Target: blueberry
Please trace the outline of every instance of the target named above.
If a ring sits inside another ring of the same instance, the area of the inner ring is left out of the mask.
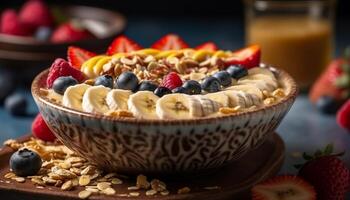
[[[171,90],[166,87],[163,87],[161,86],[155,89],[157,90],[154,91],[154,95],[155,94],[160,97],[161,97],[167,94],[171,94],[172,93]]]
[[[220,90],[220,81],[216,78],[212,76],[208,76],[210,77],[205,78],[202,83],[202,85],[201,85],[203,90],[210,93],[216,92]]]
[[[40,156],[36,153],[26,148],[22,149],[17,151],[18,152],[13,153],[10,159],[10,167],[15,174],[22,177],[36,175],[39,170],[40,170],[42,163]]]
[[[245,68],[241,65],[232,65],[230,66],[225,70],[230,74],[230,75],[232,78],[237,79],[241,78],[249,74],[248,73],[248,72],[246,68]]]
[[[182,87],[183,87],[189,90],[189,94],[193,95],[196,94],[200,94],[202,89],[200,83],[194,80],[189,80],[185,82]]]
[[[95,80],[95,81],[94,85],[96,86],[101,85],[106,87],[113,88],[113,77],[109,75],[104,75],[97,77]]]
[[[52,33],[52,29],[49,27],[39,27],[35,33],[35,38],[40,41],[49,41],[50,38]]]
[[[138,85],[138,79],[136,75],[134,73],[130,72],[123,72],[115,81],[115,88],[123,89],[126,90],[130,90],[134,92],[137,91]]]
[[[316,105],[316,106],[321,113],[326,114],[335,114],[340,107],[341,103],[336,100],[332,97],[328,96],[322,96],[317,100]]]
[[[21,94],[13,94],[13,95],[6,97],[4,105],[5,105],[5,109],[11,114],[15,116],[22,116],[26,114],[27,110],[27,101],[25,97]]]
[[[220,84],[225,87],[230,86],[232,82],[232,79],[230,74],[226,71],[220,71],[216,73],[212,76],[216,78],[220,81]]]
[[[63,76],[58,78],[53,82],[53,86],[52,87],[55,92],[59,94],[63,95],[66,90],[69,86],[72,86],[78,84],[78,81],[74,78],[71,76]]]
[[[158,86],[154,83],[151,81],[142,81],[139,86],[138,90],[141,91],[149,91],[154,92],[155,90]]]
[[[178,88],[174,88],[172,91],[172,93],[179,93],[190,94],[191,91],[188,89],[184,87],[176,87]]]

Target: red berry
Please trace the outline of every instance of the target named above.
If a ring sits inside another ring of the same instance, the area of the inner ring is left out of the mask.
[[[106,55],[112,55],[116,53],[126,52],[130,52],[135,51],[141,49],[141,46],[134,41],[127,37],[123,35],[114,39],[113,41],[108,48]]]
[[[81,82],[86,79],[85,78],[84,74],[80,71],[74,68],[65,60],[61,58],[57,58],[53,63],[51,66],[47,79],[47,87],[50,88],[52,87],[53,83],[58,77],[65,76],[71,76],[77,80],[79,82]]]
[[[37,28],[41,26],[52,26],[53,24],[53,18],[51,13],[48,7],[43,1],[39,0],[28,0],[22,7],[19,13],[19,17],[21,21],[22,22],[29,25],[34,28]]]
[[[51,42],[56,43],[72,42],[76,41],[81,40],[92,38],[94,37],[91,33],[79,24],[75,23],[68,22],[68,23],[63,24],[58,27],[57,28],[53,33],[51,37]]]
[[[260,46],[256,45],[252,45],[234,52],[233,53],[232,57],[227,58],[225,62],[226,66],[235,65],[241,65],[248,69],[255,67],[257,67],[260,65],[261,51]]]
[[[347,101],[339,110],[337,114],[337,121],[340,126],[344,128],[349,130],[350,132],[350,100],[347,100]]]
[[[72,66],[77,69],[80,69],[83,63],[87,60],[96,55],[95,53],[91,52],[81,48],[73,46],[69,46],[68,49],[67,54],[67,58],[69,62],[71,65]]]
[[[194,48],[197,50],[203,50],[214,51],[218,50],[218,48],[215,43],[211,42],[208,42],[204,43]]]
[[[8,9],[4,11],[1,16],[1,25],[0,29],[1,33],[13,35],[23,36],[27,36],[32,34],[32,32],[28,26],[20,21],[18,18],[16,13],[15,10],[9,9]]]
[[[44,141],[53,141],[57,138],[56,137],[53,133],[49,128],[43,118],[41,114],[38,114],[34,120],[32,124],[32,132],[35,137],[40,139]]]
[[[167,34],[153,44],[152,47],[153,48],[161,50],[177,50],[181,49],[188,48],[188,44],[185,43],[183,39],[179,36],[175,34]]]
[[[181,79],[177,73],[175,72],[170,72],[169,74],[164,77],[163,81],[162,86],[166,87],[171,90],[176,88],[182,86],[183,83]]]

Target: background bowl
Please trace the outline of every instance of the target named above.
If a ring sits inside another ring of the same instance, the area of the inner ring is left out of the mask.
[[[123,31],[126,25],[126,20],[121,14],[104,9],[84,6],[68,6],[66,7],[60,7],[68,17],[80,20],[91,26],[97,25],[94,22],[98,21],[99,26],[97,35],[97,38],[78,41],[70,43],[62,43],[56,44],[49,42],[42,42],[30,37],[13,36],[5,34],[0,34],[0,64],[1,68],[9,69],[15,71],[18,76],[18,79],[31,81],[34,76],[51,64],[54,59],[58,57],[66,58],[67,46],[70,45],[75,45],[99,53],[104,52],[115,37]]]
[[[44,87],[48,71],[46,70],[38,75],[32,83],[32,94],[45,120],[56,135],[65,145],[101,168],[108,171],[116,171],[124,173],[196,173],[220,167],[233,161],[238,161],[241,156],[263,143],[268,136],[272,134],[292,105],[297,95],[298,90],[295,82],[288,74],[281,70],[270,68],[277,76],[288,95],[275,104],[258,109],[228,116],[185,120],[148,120],[124,118],[115,118],[72,110],[49,101],[40,89]]]

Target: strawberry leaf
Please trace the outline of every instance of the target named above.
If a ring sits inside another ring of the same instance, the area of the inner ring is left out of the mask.
[[[333,153],[333,149],[334,149],[332,144],[328,144],[325,148],[323,152],[323,155],[331,155]]]
[[[313,159],[313,157],[304,152],[303,155],[302,155],[304,159],[308,161]]]

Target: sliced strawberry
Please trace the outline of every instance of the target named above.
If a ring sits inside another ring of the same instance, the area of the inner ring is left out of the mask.
[[[203,50],[214,51],[218,50],[218,48],[216,44],[212,42],[208,42],[204,43],[194,48],[197,50]]]
[[[116,53],[129,52],[135,51],[141,49],[142,47],[134,41],[129,38],[128,38],[125,36],[120,36],[116,38],[108,48],[107,53],[107,55],[112,55]]]
[[[90,58],[96,56],[96,53],[91,52],[81,48],[73,46],[69,46],[68,49],[67,54],[67,58],[69,62],[71,65],[72,66],[77,69],[80,69],[83,63]]]
[[[278,176],[271,179],[265,181],[257,185],[252,188],[252,200],[316,200],[316,193],[313,187],[308,183],[302,179],[297,176],[287,175],[282,176]]]
[[[259,66],[260,62],[261,52],[260,46],[256,45],[252,45],[250,46],[245,48],[234,52],[232,57],[226,59],[226,64],[227,66],[231,65],[235,65],[239,64],[244,66],[249,69],[250,68],[256,67]]]
[[[181,37],[175,34],[167,34],[160,39],[151,46],[152,48],[162,50],[177,50],[186,48],[190,47],[184,41]]]

